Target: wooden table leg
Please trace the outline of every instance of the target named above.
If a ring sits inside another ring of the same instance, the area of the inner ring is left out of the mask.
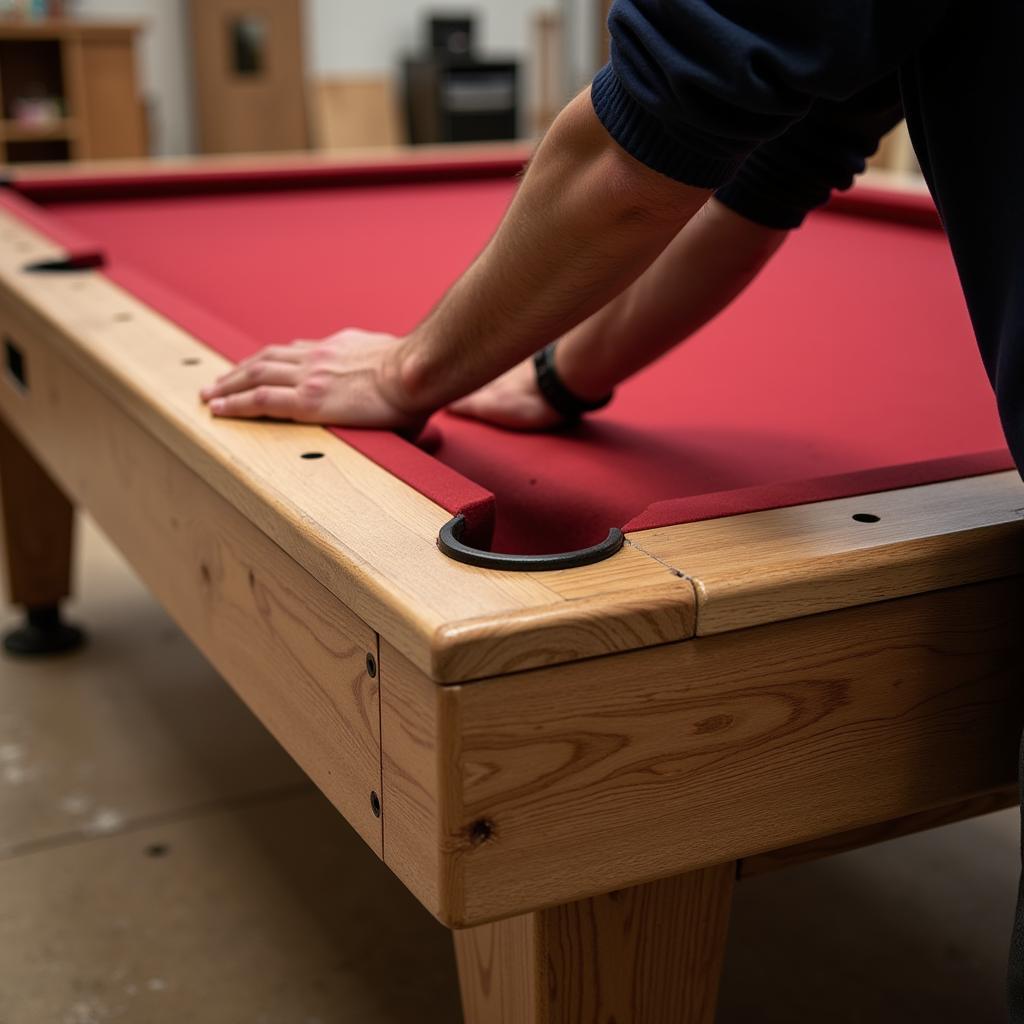
[[[727,864],[495,923],[455,932],[455,944],[466,1024],[608,1024],[712,1024],[727,935],[735,865]]]
[[[22,655],[48,654],[69,650],[80,645],[83,639],[81,631],[62,622],[59,609],[60,601],[69,594],[72,550],[73,508],[66,496],[5,424],[0,420],[0,515],[2,519],[7,593],[10,600],[26,609],[26,624],[6,635],[3,644],[10,653]]]

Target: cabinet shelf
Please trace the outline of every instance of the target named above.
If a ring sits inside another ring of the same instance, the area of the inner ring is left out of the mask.
[[[144,155],[148,147],[145,114],[136,76],[134,42],[141,24],[63,20],[0,20],[0,164],[55,160],[131,158]],[[43,96],[53,104],[53,116],[68,112],[72,115],[50,117],[51,108],[19,110],[19,99]],[[35,113],[46,119],[37,125],[18,117]]]
[[[0,121],[0,141],[18,142],[29,141],[65,140],[70,141],[76,137],[76,127],[73,121],[65,118],[46,124],[36,125],[26,124],[8,119]]]

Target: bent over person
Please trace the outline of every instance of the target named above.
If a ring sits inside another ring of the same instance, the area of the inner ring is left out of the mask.
[[[1019,190],[1024,70],[1017,51],[1024,34],[1024,5],[1012,0],[970,5],[962,0],[616,0],[610,15],[611,61],[561,113],[538,148],[512,205],[487,248],[424,321],[405,337],[349,329],[322,341],[272,347],[247,360],[202,393],[216,416],[262,416],[413,431],[442,406],[513,429],[546,429],[604,405],[616,385],[695,330],[737,296],[808,213],[835,189],[848,187],[883,133],[905,114],[920,162],[946,229],[1009,445],[1019,468],[1024,467],[1024,375],[1024,198]],[[1011,952],[1010,997],[1012,1020],[1024,1021],[1024,936],[1019,913]]]

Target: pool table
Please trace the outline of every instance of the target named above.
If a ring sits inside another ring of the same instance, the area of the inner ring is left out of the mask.
[[[88,510],[186,632],[370,847],[454,935],[467,1022],[711,1022],[735,882],[750,875],[1010,804],[1024,703],[1020,682],[1024,490],[1006,451],[946,243],[928,197],[863,186],[812,216],[740,301],[667,357],[623,386],[606,410],[552,435],[514,434],[441,413],[415,441],[385,432],[213,419],[197,397],[199,387],[257,346],[359,325],[402,333],[418,320],[486,241],[516,189],[524,153],[460,150],[338,159],[285,158],[20,171],[0,190],[0,476],[9,598],[29,610],[26,625],[7,637],[12,652],[45,654],[81,641],[58,609],[69,588],[74,506]]]

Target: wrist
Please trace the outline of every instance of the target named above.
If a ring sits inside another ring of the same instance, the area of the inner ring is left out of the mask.
[[[436,379],[432,379],[424,346],[416,331],[406,336],[393,347],[384,360],[378,378],[378,386],[385,400],[399,411],[411,416],[428,416],[444,405],[444,400],[438,398],[432,393],[436,388]]]
[[[574,422],[584,415],[601,409],[611,401],[613,394],[610,390],[596,399],[588,399],[573,391],[562,378],[555,364],[558,342],[551,342],[533,356],[533,366],[537,387],[546,403],[566,422]]]
[[[612,392],[619,382],[602,366],[600,347],[591,338],[584,343],[571,332],[558,342],[554,352],[555,369],[565,386],[575,395],[585,402],[597,402]]]

